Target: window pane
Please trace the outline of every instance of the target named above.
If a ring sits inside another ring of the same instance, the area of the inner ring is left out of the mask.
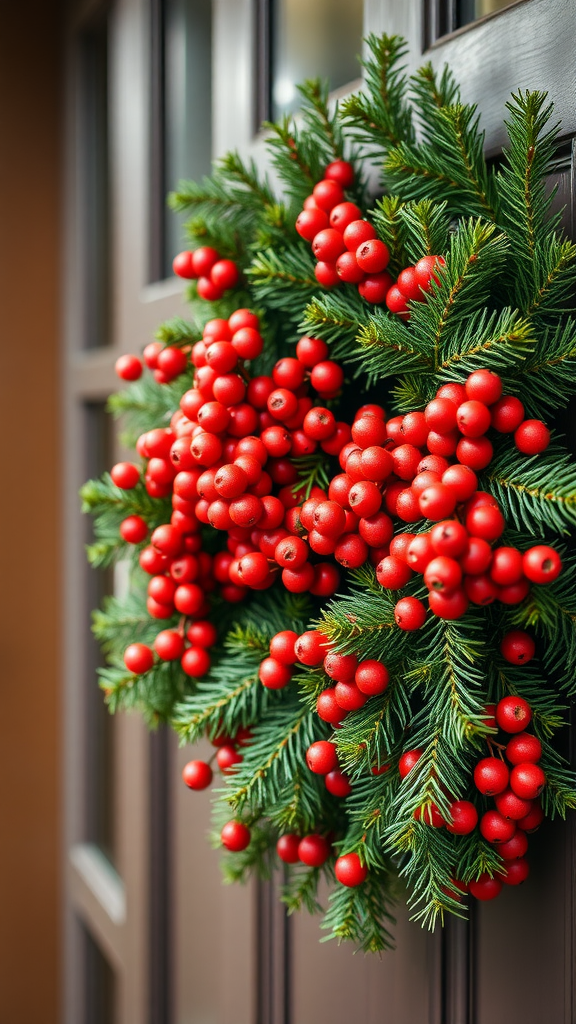
[[[460,27],[468,24],[484,16],[502,9],[510,5],[510,0],[457,0],[457,13],[456,18],[457,22],[456,27]]]
[[[108,21],[104,16],[83,33],[80,43],[81,65],[80,143],[82,172],[80,179],[80,217],[82,230],[83,252],[84,348],[94,348],[110,345],[111,340],[109,335],[111,290],[111,235],[109,186],[110,180],[109,159],[108,72]]]
[[[211,171],[211,0],[164,0],[164,74],[165,164],[164,185],[166,190],[173,190],[180,179],[199,179]],[[183,247],[183,218],[166,209],[165,218],[164,276],[170,276],[172,259]]]
[[[272,109],[274,119],[299,107],[299,95],[295,86],[306,78],[315,77],[328,78],[332,91],[361,76],[357,57],[361,52],[363,21],[363,0],[275,0],[272,4]]]

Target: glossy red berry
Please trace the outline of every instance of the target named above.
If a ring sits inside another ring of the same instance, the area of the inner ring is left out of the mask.
[[[335,725],[339,723],[345,717],[346,712],[339,704],[336,699],[336,694],[335,687],[331,687],[324,690],[317,698],[316,710],[319,717],[330,724]]]
[[[282,689],[288,684],[291,678],[292,672],[290,667],[272,657],[268,657],[263,660],[259,667],[259,679],[266,688],[275,690]]]
[[[508,733],[518,733],[524,731],[533,716],[529,705],[523,698],[515,696],[507,696],[499,701],[496,708],[496,719],[499,726],[502,730]]]
[[[239,764],[243,761],[243,757],[229,741],[219,747],[216,759],[219,767],[223,774],[228,774]]]
[[[406,267],[399,273],[397,281],[397,286],[407,300],[420,301],[424,298],[420,285],[418,276],[414,267]]]
[[[379,239],[369,239],[360,244],[356,251],[356,257],[358,264],[362,270],[369,274],[377,274],[385,270],[391,257],[388,248],[384,242]]]
[[[517,428],[514,434],[514,438],[516,446],[522,453],[529,455],[539,454],[547,448],[550,442],[550,432],[544,423],[539,420],[534,419],[530,420],[524,420]]]
[[[489,542],[496,540],[504,531],[506,524],[505,518],[499,508],[492,505],[483,505],[472,509],[466,516],[465,525],[470,535],[479,537]]]
[[[458,407],[457,414],[457,425],[461,433],[466,437],[473,438],[477,438],[486,433],[491,423],[491,415],[488,407],[481,402],[472,400],[468,400]]]
[[[506,818],[516,821],[524,817],[530,810],[532,805],[530,800],[523,799],[517,796],[511,788],[508,788],[501,793],[496,795],[495,800],[496,807],[499,813]]]
[[[528,848],[528,840],[525,832],[521,829],[517,827],[516,831],[511,839],[506,842],[499,845],[498,852],[501,857],[506,861],[510,861],[524,856]]]
[[[400,599],[396,604],[394,610],[395,621],[399,628],[405,631],[414,631],[420,629],[423,625],[426,618],[426,609],[422,602],[417,598],[408,596]]]
[[[376,569],[376,577],[381,586],[388,589],[397,590],[405,586],[412,577],[412,569],[402,560],[394,556],[390,555],[384,558],[378,565]]]
[[[195,277],[208,276],[212,268],[219,259],[219,254],[214,248],[207,246],[201,246],[192,253],[192,264]]]
[[[190,646],[184,653],[181,659],[182,670],[188,675],[194,678],[200,678],[206,674],[210,667],[210,657],[207,651],[202,647]]]
[[[217,638],[217,631],[215,626],[210,622],[206,620],[200,620],[191,624],[188,628],[186,634],[187,638],[193,646],[198,646],[206,649],[215,645]]]
[[[470,894],[480,901],[488,901],[497,897],[500,893],[502,889],[502,882],[498,877],[491,878],[487,873],[483,873],[477,880],[470,881],[468,888]]]
[[[497,401],[491,408],[491,416],[492,426],[501,433],[512,433],[517,429],[524,419],[524,407],[521,401],[517,398],[513,396],[504,396]]]
[[[184,640],[180,633],[175,630],[164,630],[157,634],[154,643],[154,648],[156,652],[162,660],[175,660],[181,657],[184,649]]]
[[[284,863],[291,864],[297,863],[300,860],[298,851],[300,842],[300,837],[293,833],[288,833],[279,837],[276,844],[276,850],[279,857]]]
[[[460,584],[462,579],[462,571],[460,566],[456,560],[444,555],[439,555],[431,560],[426,567],[424,574],[424,581],[429,590],[444,594],[448,594],[455,590]]]
[[[243,822],[235,821],[229,821],[223,828],[221,832],[221,842],[229,851],[238,852],[246,849],[250,842],[251,836],[250,830]]]
[[[328,228],[329,224],[328,214],[323,210],[318,208],[301,211],[295,223],[296,230],[300,236],[310,243],[315,237],[319,232]]]
[[[316,774],[325,775],[338,768],[338,758],[335,744],[325,740],[321,740],[313,743],[308,749],[306,753],[306,762],[309,769]]]
[[[493,447],[489,439],[483,435],[479,437],[464,437],[459,440],[455,449],[457,458],[459,462],[475,471],[485,468],[490,462],[493,456]]]
[[[128,354],[120,357],[116,360],[115,367],[116,374],[120,379],[128,381],[133,381],[140,378],[143,369],[141,360],[137,356]]]
[[[300,635],[296,641],[294,650],[298,661],[307,666],[312,667],[316,667],[322,663],[329,647],[329,642],[325,636],[320,632],[316,630],[310,630]]]
[[[431,560],[435,557],[435,553],[429,533],[424,533],[411,537],[407,542],[407,547],[405,556],[405,560],[411,569],[423,573]],[[397,538],[394,538],[391,547],[391,553],[396,554],[396,551],[392,552],[392,547],[395,547]],[[408,539],[411,535],[406,535]]]
[[[319,867],[326,862],[330,854],[330,847],[326,838],[318,834],[311,834],[302,838],[299,844],[298,852],[300,861],[311,867]]]
[[[344,373],[341,367],[333,361],[326,360],[315,364],[311,371],[310,380],[313,388],[321,394],[331,394],[338,391],[342,386],[344,382]]]
[[[186,764],[182,772],[182,778],[186,785],[191,789],[199,791],[205,789],[211,784],[213,776],[212,768],[206,762],[199,760],[192,760]]]
[[[125,462],[120,462],[111,468],[110,475],[114,483],[120,488],[124,490],[133,489],[140,480],[140,472],[137,466],[131,463]]]
[[[410,311],[408,307],[406,298],[400,290],[397,285],[392,285],[387,292],[385,302],[390,312],[398,314],[402,319],[408,319],[410,315]]]
[[[540,803],[534,803],[532,808],[525,818],[519,820],[517,824],[519,828],[528,833],[535,832],[544,819],[544,813]]]
[[[380,304],[384,302],[393,282],[391,277],[387,270],[377,274],[369,274],[358,285],[358,291],[361,297],[372,304]]]
[[[424,412],[425,420],[428,430],[436,431],[441,434],[446,434],[453,430],[456,426],[457,405],[448,399],[444,398],[437,398],[428,403]]]
[[[325,785],[328,792],[334,796],[341,799],[347,797],[352,791],[352,787],[347,776],[339,769],[334,769],[325,775]]]
[[[354,167],[350,162],[340,159],[330,163],[326,168],[324,174],[324,179],[333,180],[337,182],[343,188],[348,188],[354,183]]]
[[[344,241],[347,249],[356,253],[359,246],[371,239],[376,239],[377,235],[376,230],[367,220],[359,219],[349,223],[344,231]]]
[[[440,279],[436,271],[440,268],[445,266],[445,261],[443,257],[439,255],[428,255],[423,257],[415,264],[414,269],[415,275],[422,290],[426,292],[430,291],[432,281],[439,285]]]
[[[470,801],[464,800],[456,800],[450,806],[450,816],[446,824],[447,830],[452,833],[458,835],[466,835],[473,831],[478,822],[478,813],[475,806]]]
[[[355,887],[361,885],[367,877],[368,869],[366,865],[361,862],[358,854],[353,852],[344,855],[337,858],[334,867],[335,874],[338,881],[343,885],[350,887]]]
[[[399,759],[398,767],[400,778],[404,779],[420,759],[422,755],[423,751],[419,749],[413,749],[403,752]]]
[[[546,784],[546,777],[544,772],[539,765],[531,762],[515,764],[510,773],[510,784],[511,788],[517,796],[527,801],[535,799],[539,796]]]
[[[468,399],[480,402],[487,406],[491,406],[500,399],[502,392],[502,382],[500,377],[495,373],[487,369],[480,369],[470,374],[465,385],[466,392]]]
[[[506,634],[501,641],[500,649],[505,659],[512,664],[526,664],[534,657],[535,651],[535,643],[533,638],[528,634],[521,630],[513,630]]]
[[[525,552],[523,558],[523,573],[531,581],[538,584],[548,584],[554,581],[560,574],[562,567],[562,562],[558,553],[553,549],[545,545],[537,545]]]
[[[480,820],[480,829],[481,833],[486,840],[493,844],[497,844],[509,841],[516,831],[516,826],[515,822],[505,817],[495,810],[486,811]]]
[[[152,650],[146,645],[139,643],[135,643],[128,646],[124,653],[124,662],[129,671],[139,674],[143,674],[151,669],[154,663],[154,655]]]
[[[440,482],[432,484],[423,491],[419,498],[419,506],[423,516],[436,522],[443,519],[452,514],[456,506],[457,500],[453,490],[444,484]]]
[[[142,542],[148,535],[148,528],[141,516],[133,515],[124,519],[120,525],[119,532],[123,540],[131,544],[137,544]]]
[[[506,756],[512,765],[516,765],[527,763],[537,763],[540,759],[542,755],[542,746],[540,741],[536,736],[524,732],[515,735],[510,739],[506,747]]]
[[[312,251],[317,260],[329,263],[334,263],[337,259],[345,250],[345,244],[341,233],[333,228],[329,227],[320,231],[314,238],[312,244]]]
[[[338,204],[343,202],[345,198],[343,188],[339,182],[331,179],[323,179],[314,186],[312,194],[317,206],[324,211],[329,212]]]
[[[387,667],[381,662],[373,659],[369,659],[360,663],[357,668],[355,673],[354,680],[357,687],[362,693],[369,696],[381,694],[386,690],[389,682],[389,673]]]
[[[474,772],[474,781],[477,788],[480,792],[487,796],[493,796],[505,790],[508,785],[509,777],[509,770],[505,763],[498,758],[492,757],[488,757],[480,760],[475,767]]]
[[[529,875],[529,864],[526,858],[523,857],[507,862],[504,870],[501,874],[502,880],[506,885],[518,885],[523,883]]]
[[[334,680],[338,682],[350,682],[354,679],[356,670],[358,666],[358,661],[354,654],[345,654],[330,652],[324,659],[323,667],[326,673]]]

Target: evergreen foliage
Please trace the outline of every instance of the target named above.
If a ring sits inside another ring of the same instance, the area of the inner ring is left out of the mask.
[[[122,654],[128,642],[152,642],[159,625],[146,617],[143,573],[135,566],[127,599],[109,598],[94,618],[94,631],[111,663],[100,675],[110,710],[137,707],[151,725],[169,720],[185,744],[251,729],[241,765],[225,777],[216,798],[215,824],[235,814],[252,828],[249,848],[223,858],[227,881],[270,875],[276,839],[285,832],[334,834],[338,853],[357,852],[370,871],[364,884],[352,889],[335,884],[330,861],[321,868],[290,866],[282,898],[289,909],[319,910],[317,891],[321,876],[333,886],[323,928],[338,940],[350,939],[366,952],[392,946],[392,906],[406,887],[412,915],[430,928],[450,914],[467,915],[454,881],[498,874],[502,859],[477,831],[462,838],[419,820],[433,804],[446,815],[451,798],[473,800],[481,814],[488,805],[470,783],[473,765],[493,748],[486,704],[509,694],[524,696],[534,710],[534,730],[544,742],[544,810],[553,817],[576,807],[575,777],[555,746],[576,689],[576,561],[569,554],[561,577],[550,587],[534,586],[525,601],[513,608],[475,606],[454,623],[430,616],[418,634],[398,631],[392,613],[398,596],[423,594],[421,577],[394,595],[380,586],[370,565],[346,575],[339,594],[323,607],[315,597],[288,595],[279,585],[236,606],[214,605],[220,641],[210,672],[197,683],[183,674],[178,662],[160,663],[139,677],[124,668]],[[169,200],[173,209],[190,214],[189,237],[239,261],[247,290],[210,305],[190,290],[192,321],[174,318],[158,329],[159,340],[183,348],[199,339],[203,323],[245,304],[262,316],[267,347],[256,368],[266,373],[279,354],[293,354],[299,329],[326,340],[332,357],[345,362],[356,407],[363,401],[383,401],[397,413],[423,408],[443,382],[462,381],[475,369],[486,367],[501,374],[508,393],[519,395],[529,415],[549,417],[576,393],[575,281],[576,246],[562,235],[545,179],[559,132],[545,93],[519,92],[508,105],[509,144],[498,167],[484,160],[484,138],[476,107],[464,104],[451,72],[424,66],[409,80],[401,63],[407,50],[401,38],[369,37],[364,90],[333,108],[325,84],[313,80],[302,87],[303,117],[269,126],[270,160],[284,187],[279,197],[255,166],[230,153],[202,183],[182,182]],[[355,161],[358,173],[350,198],[369,209],[368,217],[390,249],[393,274],[427,254],[442,254],[446,262],[425,301],[410,303],[410,322],[365,302],[351,284],[327,292],[318,286],[309,246],[294,233],[294,218],[329,162],[340,157]],[[570,534],[576,523],[576,465],[559,435],[544,455],[526,456],[502,435],[478,486],[496,496],[507,519],[511,541],[523,548]],[[390,671],[391,685],[333,731],[314,714],[316,697],[330,682],[322,669],[300,669],[286,689],[271,692],[261,685],[257,671],[275,632],[319,627],[338,651],[383,661]],[[170,502],[149,497],[143,485],[121,492],[108,475],[82,488],[83,509],[95,516],[95,541],[87,551],[92,565],[102,567],[129,554],[117,533],[125,516],[139,514],[151,529],[170,520]],[[110,400],[110,410],[122,419],[125,443],[170,420],[192,379],[188,371],[171,384],[159,386],[147,375]],[[352,780],[352,794],[340,801],[329,795],[321,778],[306,769],[305,752],[312,741],[329,738],[336,742],[341,766]],[[514,667],[504,661],[498,648],[505,631],[513,626],[534,630],[539,654],[532,666]],[[326,484],[327,458],[317,455],[299,461],[299,484]],[[384,193],[368,200],[360,160],[379,162]],[[415,747],[424,753],[404,780],[397,771],[400,754]]]

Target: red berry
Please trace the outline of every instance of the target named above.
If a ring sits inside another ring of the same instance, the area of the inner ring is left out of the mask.
[[[390,555],[383,558],[376,568],[376,577],[381,586],[388,589],[397,590],[405,586],[412,577],[412,570],[404,561],[393,555]]]
[[[476,438],[486,433],[491,423],[491,418],[489,408],[481,402],[469,400],[458,407],[457,414],[457,425],[460,431],[465,437]]]
[[[389,682],[389,673],[387,667],[381,662],[373,659],[369,659],[364,661],[357,667],[354,678],[355,683],[358,689],[364,694],[369,696],[381,694],[386,690]]]
[[[514,436],[516,447],[523,453],[530,455],[538,454],[544,451],[548,446],[550,442],[550,432],[546,426],[542,421],[535,419],[530,420],[524,420],[516,429]]]
[[[468,399],[480,402],[487,406],[491,406],[500,399],[502,392],[502,382],[500,377],[495,373],[487,369],[480,369],[470,374],[465,385],[466,392]]]
[[[173,260],[172,265],[173,272],[178,276],[185,279],[193,279],[198,276],[194,268],[193,261],[193,253],[190,251],[183,251],[177,255]]]
[[[524,817],[530,810],[532,805],[530,800],[522,799],[515,794],[511,788],[509,788],[495,796],[495,802],[498,812],[506,818],[516,821]]]
[[[329,227],[329,221],[328,214],[323,210],[317,208],[315,209],[303,210],[298,216],[295,225],[297,233],[307,241],[312,242],[315,236],[321,231]]]
[[[421,453],[415,446],[408,444],[400,444],[391,453],[393,461],[395,474],[401,480],[412,481],[417,474],[417,470],[421,457]]]
[[[330,394],[339,390],[342,386],[344,382],[344,374],[342,368],[336,363],[330,360],[326,360],[315,364],[311,371],[310,380],[313,388],[320,393],[325,393]]]
[[[505,396],[498,400],[491,408],[491,416],[492,426],[501,433],[513,433],[522,422],[524,418],[524,407],[520,400],[513,396]]]
[[[453,491],[458,502],[465,501],[469,499],[475,491],[477,487],[477,477],[473,470],[467,466],[461,465],[454,465],[445,470],[441,477],[442,483]]]
[[[505,868],[501,873],[502,881],[508,885],[519,885],[525,881],[529,874],[529,865],[527,859],[523,857],[510,861],[506,864]]]
[[[480,792],[487,796],[493,796],[505,790],[508,785],[509,777],[509,770],[503,761],[495,757],[488,757],[480,760],[475,767],[474,772],[474,781],[477,788]]]
[[[409,538],[406,551],[405,560],[411,569],[423,573],[431,560],[435,557],[435,553],[432,543],[430,534],[424,533],[413,537],[408,536]],[[396,548],[396,537],[392,543]],[[392,544],[391,546],[391,553],[396,554],[396,550],[392,551]]]
[[[513,837],[505,843],[499,844],[498,852],[503,859],[508,861],[523,857],[528,848],[528,840],[524,831],[517,827]]]
[[[242,822],[232,820],[222,827],[221,838],[222,843],[229,851],[238,852],[246,849],[250,842],[251,836],[249,828]]]
[[[492,878],[486,873],[482,873],[478,879],[469,883],[468,888],[470,893],[477,899],[483,901],[488,901],[494,899],[500,894],[502,887],[502,882],[497,878]]]
[[[166,660],[175,660],[181,657],[184,647],[184,640],[180,633],[175,630],[164,630],[157,634],[154,643],[154,649],[161,659]]]
[[[146,645],[139,643],[135,643],[128,646],[124,653],[124,662],[129,671],[139,674],[143,674],[151,669],[154,663],[154,656],[152,650]]]
[[[486,572],[491,563],[492,557],[492,550],[486,540],[476,537],[469,537],[467,546],[463,554],[460,559],[460,563],[464,572],[469,575],[475,576]]]
[[[335,769],[326,774],[325,779],[325,784],[326,788],[331,795],[340,798],[346,798],[352,791],[352,787],[346,775],[339,769]]]
[[[210,657],[204,648],[192,646],[185,651],[181,660],[182,669],[188,675],[194,678],[200,678],[206,674],[210,667]]]
[[[117,376],[123,380],[132,381],[139,379],[143,369],[141,360],[137,356],[128,354],[120,357],[116,360],[115,369]]]
[[[337,858],[334,868],[337,880],[343,885],[350,887],[355,887],[361,885],[367,877],[368,869],[366,865],[361,862],[357,853],[352,852]]]
[[[234,311],[228,319],[228,325],[232,335],[239,330],[246,328],[259,329],[259,318],[251,309],[241,308]]]
[[[510,739],[506,747],[506,756],[512,765],[516,765],[527,763],[535,763],[539,761],[542,755],[542,746],[540,741],[536,736],[524,732],[515,735]]]
[[[426,611],[425,607],[421,601],[414,597],[409,596],[400,599],[395,605],[394,614],[395,620],[400,629],[407,631],[413,631],[421,628],[424,623],[426,616]]]
[[[343,202],[332,208],[329,218],[330,226],[343,233],[348,224],[361,217],[361,210],[353,202]]]
[[[137,466],[131,463],[125,462],[121,462],[111,468],[110,475],[114,483],[120,488],[124,490],[133,489],[140,480],[140,472]]]
[[[329,227],[319,232],[314,238],[312,244],[312,251],[317,260],[329,263],[335,263],[336,259],[345,251],[345,246],[341,232]]]
[[[537,830],[544,818],[544,813],[540,803],[535,803],[531,810],[525,818],[519,820],[517,824],[519,828],[529,833]]]
[[[505,817],[496,810],[490,810],[485,812],[480,821],[480,832],[487,841],[493,844],[498,844],[510,840],[516,831],[516,826],[515,822]]]
[[[430,803],[417,807],[412,815],[415,820],[422,821],[427,825],[437,828],[443,827],[446,823],[436,804]]]
[[[462,524],[456,520],[446,520],[435,525],[430,532],[430,540],[434,550],[437,555],[453,558],[463,554],[467,547],[469,538],[466,530]]]
[[[407,300],[422,301],[423,297],[418,278],[414,267],[407,267],[401,271],[398,276],[397,285],[401,292]]]
[[[312,192],[313,197],[318,207],[324,211],[329,212],[338,204],[344,201],[344,193],[341,185],[336,181],[329,179],[324,179],[317,183]]]
[[[320,632],[316,630],[310,630],[300,635],[296,641],[294,650],[298,661],[307,666],[312,667],[316,667],[322,663],[329,647],[329,642],[325,636]]]
[[[453,512],[456,506],[457,500],[453,490],[444,484],[440,482],[432,484],[423,491],[419,498],[419,506],[422,514],[433,521],[438,521],[447,517]]]
[[[390,258],[390,254],[387,245],[379,239],[369,239],[360,244],[356,251],[356,257],[358,264],[362,270],[369,274],[377,274],[385,270]]]
[[[192,623],[188,628],[186,634],[187,638],[192,645],[207,648],[214,646],[217,640],[217,631],[215,626],[211,622],[204,620]]]
[[[473,831],[477,824],[478,820],[478,813],[475,806],[470,801],[462,800],[456,800],[450,806],[450,818],[446,825],[448,831],[457,835],[466,835]]]
[[[382,500],[382,495],[375,483],[368,481],[359,481],[354,483],[349,492],[348,501],[351,509],[360,517],[369,517],[374,515],[379,511]]]
[[[414,749],[403,752],[399,759],[398,766],[399,774],[401,779],[404,779],[420,759],[422,755],[423,751],[418,749]]]
[[[301,839],[298,849],[299,858],[301,862],[311,867],[320,867],[328,858],[330,854],[330,847],[327,840],[324,837],[317,834],[310,834]]]
[[[437,398],[428,403],[424,413],[426,424],[429,430],[444,434],[450,433],[456,426],[457,405],[447,398]]]
[[[349,223],[345,229],[343,237],[347,249],[356,253],[359,246],[370,239],[375,239],[377,235],[376,231],[372,225],[366,220],[359,219]]]
[[[304,432],[307,436],[316,441],[322,441],[331,437],[334,433],[336,429],[336,422],[333,413],[329,410],[322,407],[314,407],[307,412],[304,418],[303,425]]]
[[[507,586],[518,582],[523,577],[523,564],[522,555],[518,549],[511,547],[502,547],[494,550],[490,571],[490,576],[498,585]]]
[[[217,744],[219,747],[216,759],[219,767],[223,774],[228,774],[237,765],[243,761],[243,757],[236,749],[229,738],[226,738],[226,742]]]
[[[366,414],[355,419],[351,429],[352,439],[359,448],[369,451],[385,452],[384,453],[384,464],[389,467],[387,475],[391,472],[393,465],[390,454],[378,446],[383,445],[386,440],[386,427],[383,420],[373,414]],[[362,453],[359,458],[362,459]],[[377,456],[373,455],[373,459]]]
[[[325,775],[334,770],[338,767],[338,761],[336,747],[334,744],[328,741],[321,740],[313,743],[308,749],[306,753],[306,761],[309,769],[316,774]]]
[[[504,517],[499,509],[492,505],[482,505],[468,512],[465,523],[466,528],[471,535],[479,537],[489,542],[496,540],[504,531],[506,524]]]
[[[186,764],[182,772],[182,776],[183,780],[188,787],[194,790],[200,791],[205,789],[211,784],[213,776],[212,768],[206,762],[199,760],[192,760]]]
[[[335,699],[339,707],[346,711],[353,711],[358,710],[363,707],[367,700],[367,696],[360,691],[354,682],[337,682],[334,693]]]
[[[462,438],[457,444],[455,449],[457,458],[460,463],[475,471],[485,468],[491,461],[493,454],[493,446],[487,437],[483,436],[474,438],[468,437]],[[428,446],[430,449],[430,442]]]
[[[214,263],[210,271],[210,279],[213,285],[221,291],[225,291],[235,287],[239,279],[239,272],[237,266],[232,260],[226,259],[222,259]]]
[[[384,302],[389,291],[393,284],[391,275],[386,271],[376,274],[371,274],[365,277],[358,285],[358,291],[361,297],[372,304],[380,304]]]
[[[514,696],[507,696],[500,700],[496,709],[496,719],[499,726],[502,730],[508,733],[518,733],[523,731],[529,723],[532,717],[532,713],[529,705],[523,698]]]
[[[390,312],[398,314],[404,319],[408,319],[410,315],[410,311],[407,304],[406,298],[400,290],[397,285],[392,285],[387,292],[385,301]]]
[[[346,716],[346,711],[341,708],[336,699],[335,688],[331,687],[326,689],[318,696],[316,707],[318,715],[322,720],[334,725],[338,724]]]
[[[443,257],[439,255],[428,255],[421,258],[415,265],[414,270],[421,289],[426,292],[431,291],[431,282],[440,283],[440,278],[433,272],[436,268],[445,266],[445,261]]]
[[[472,603],[482,606],[486,606],[492,603],[499,595],[498,587],[487,574],[480,574],[472,576],[466,576],[464,580],[464,587],[467,595]]]
[[[353,653],[348,655],[331,652],[325,656],[323,666],[326,673],[334,680],[340,682],[348,682],[353,681],[358,664],[357,658]]]
[[[510,785],[515,794],[524,800],[532,800],[538,797],[546,785],[546,777],[541,767],[537,764],[530,762],[517,764],[513,767],[510,773]]]
[[[425,445],[429,430],[426,421],[425,416],[423,412],[412,412],[404,416],[401,423],[400,432],[404,441],[417,447],[422,447]]]
[[[438,617],[450,621],[460,619],[468,609],[469,601],[466,591],[460,587],[446,594],[439,592],[431,591],[428,598],[430,610]]]
[[[140,516],[134,515],[126,518],[121,522],[119,530],[121,538],[128,543],[133,544],[137,544],[143,541],[146,537],[148,533],[148,528],[143,520]]]
[[[293,833],[288,833],[279,837],[276,844],[276,850],[279,857],[284,863],[291,864],[297,863],[300,860],[298,850],[300,842],[300,837]]]
[[[298,636],[293,630],[285,630],[276,634],[270,641],[270,654],[273,659],[285,665],[290,666],[296,662],[295,646]]]
[[[342,159],[338,159],[330,163],[326,168],[324,175],[324,179],[336,181],[343,188],[348,188],[354,183],[354,169],[352,164]]]
[[[180,375],[186,368],[188,362],[188,358],[185,352],[172,346],[167,346],[158,354],[157,361],[157,370],[161,372],[164,376],[166,381],[170,381]]]
[[[538,545],[525,552],[523,558],[523,572],[528,579],[537,584],[547,584],[553,582],[560,574],[562,567],[562,560],[556,551],[550,547],[543,545]]]
[[[261,663],[259,669],[259,678],[263,685],[268,689],[283,689],[289,682],[292,675],[292,671],[290,667],[272,657],[267,657]]]
[[[431,560],[426,567],[424,574],[424,581],[429,590],[435,591],[442,594],[448,594],[455,590],[460,584],[462,579],[462,573],[459,563],[454,559],[443,555],[439,555]]]
[[[530,589],[530,585],[527,579],[521,579],[518,583],[499,588],[498,595],[498,600],[504,604],[513,605],[521,603],[527,595]]]
[[[526,664],[533,658],[535,651],[535,643],[532,637],[524,631],[518,630],[513,630],[506,634],[501,641],[500,649],[505,659],[512,664]]]

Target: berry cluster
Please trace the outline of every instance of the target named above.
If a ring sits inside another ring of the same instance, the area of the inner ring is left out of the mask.
[[[397,314],[404,320],[409,320],[410,316],[408,301],[423,301],[427,292],[431,291],[432,281],[439,283],[439,279],[434,272],[436,266],[445,266],[445,259],[441,256],[429,255],[422,258],[413,266],[406,267],[401,271],[395,284],[391,286],[386,295],[386,305],[390,311]]]
[[[213,247],[204,246],[192,251],[184,250],[173,259],[173,269],[175,274],[184,279],[197,279],[197,292],[200,297],[209,301],[216,301],[221,298],[224,292],[235,287],[239,280],[239,273],[237,265],[231,259],[223,259]]]

